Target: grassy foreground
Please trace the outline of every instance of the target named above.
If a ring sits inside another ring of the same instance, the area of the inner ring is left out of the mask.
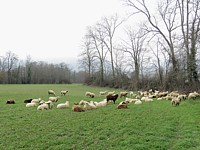
[[[170,101],[159,101],[147,102],[140,105],[128,104],[129,109],[119,110],[116,109],[117,104],[109,104],[105,107],[90,110],[80,113],[72,112],[71,107],[74,102],[79,102],[81,99],[99,101],[104,98],[98,96],[99,91],[107,90],[112,91],[113,89],[86,86],[77,84],[67,85],[63,84],[53,85],[48,85],[0,85],[0,149],[3,150],[22,150],[66,150],[70,149],[79,150],[85,149],[86,150],[168,150],[200,150],[200,99],[195,100],[187,100],[181,103],[179,107],[171,106]],[[70,108],[60,110],[55,107],[51,110],[37,111],[37,107],[26,108],[23,102],[25,99],[32,98],[40,98],[47,100],[48,98],[47,91],[52,88],[58,95],[61,90],[67,89],[69,92],[67,96],[62,96],[55,106],[59,103],[65,102],[66,100],[70,100]],[[92,99],[84,97],[85,91],[90,91],[96,93],[96,98]],[[15,105],[9,105],[5,104],[8,99],[15,99],[16,103]],[[123,100],[125,98],[118,98],[117,103]],[[121,91],[115,89],[116,92]]]

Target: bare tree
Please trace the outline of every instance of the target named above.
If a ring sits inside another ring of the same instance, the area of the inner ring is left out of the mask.
[[[112,76],[115,77],[115,71],[113,51],[114,51],[113,46],[114,41],[114,37],[116,30],[124,21],[125,20],[119,20],[119,17],[116,15],[112,15],[114,16],[107,17],[103,17],[100,23],[98,23],[98,26],[101,30],[103,34],[104,34],[103,39],[101,39],[103,43],[104,43],[108,50],[110,54],[110,59],[112,71]]]
[[[131,58],[131,64],[134,64],[134,67],[133,67],[135,71],[134,78],[132,81],[133,87],[136,89],[138,89],[140,80],[139,75],[140,75],[140,71],[141,55],[143,50],[144,52],[144,47],[145,35],[141,28],[138,32],[134,31],[130,28],[126,30],[126,33],[128,37],[128,40],[126,41],[124,41],[124,49],[121,50],[128,54]]]
[[[10,51],[6,53],[5,62],[6,60],[6,64],[7,68],[6,66],[7,76],[7,82],[10,83],[11,83],[12,79],[11,72],[14,67],[15,67],[18,60],[18,59],[17,55],[13,53]]]
[[[198,0],[177,0],[178,3],[178,7],[180,11],[181,25],[181,29],[183,37],[185,50],[186,50],[187,61],[187,65],[188,79],[193,86],[199,84],[197,69],[197,60],[196,58],[198,41],[200,28],[200,1]]]

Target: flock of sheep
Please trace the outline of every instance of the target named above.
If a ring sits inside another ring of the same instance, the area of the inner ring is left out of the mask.
[[[119,109],[127,109],[129,103],[134,103],[132,104],[138,105],[142,104],[144,102],[151,102],[155,100],[170,100],[172,105],[177,106],[181,103],[181,101],[188,99],[195,99],[200,96],[200,94],[196,92],[193,92],[186,95],[187,94],[181,94],[177,91],[169,92],[167,91],[163,92],[150,90],[148,91],[137,91],[139,92],[135,93],[132,91],[127,92],[127,91],[120,92],[119,94],[114,91],[109,91],[111,92],[105,91],[100,91],[98,96],[100,97],[104,96],[104,99],[100,101],[92,101],[94,100],[89,101],[81,100],[73,105],[72,107],[72,111],[78,112],[82,112],[88,110],[95,109],[99,107],[103,107],[108,105],[108,104],[113,102],[115,104],[118,98],[119,100],[119,98],[123,101],[120,101],[116,108]],[[45,101],[40,98],[23,100],[25,104],[26,102],[26,107],[37,107],[37,110],[45,110],[52,109],[54,106],[58,101],[60,97],[56,95],[54,91],[52,90],[48,90],[48,94],[49,96],[48,101]],[[61,109],[69,108],[70,106],[69,100],[64,103],[61,103],[57,104],[56,108]],[[84,96],[92,99],[96,96],[95,93],[87,91]],[[61,96],[65,96],[68,92],[67,90],[62,90],[60,93]],[[9,100],[5,103],[10,104],[15,104],[15,100]]]

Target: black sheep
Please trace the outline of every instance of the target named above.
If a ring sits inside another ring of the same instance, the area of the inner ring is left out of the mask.
[[[111,94],[113,95],[108,95],[106,96],[107,102],[107,104],[109,100],[113,100],[114,104],[115,104],[116,99],[117,101],[118,95],[119,94]]]

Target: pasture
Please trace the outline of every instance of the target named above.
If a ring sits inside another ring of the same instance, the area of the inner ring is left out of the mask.
[[[0,149],[11,150],[15,149],[26,150],[51,150],[55,149],[62,150],[78,150],[82,149],[87,150],[145,150],[196,150],[200,149],[200,99],[183,101],[180,105],[176,107],[171,105],[170,101],[163,100],[161,101],[145,102],[140,105],[128,104],[128,109],[116,109],[117,104],[125,98],[118,98],[115,104],[111,103],[104,107],[98,108],[94,110],[88,110],[84,112],[73,112],[71,108],[63,109],[57,109],[56,104],[69,100],[71,107],[74,102],[78,102],[83,99],[89,101],[101,101],[105,97],[99,97],[98,92],[107,90],[119,92],[119,89],[114,89],[95,87],[86,86],[79,84],[72,84],[68,85],[64,84],[50,84],[34,85],[30,84],[28,85],[0,85]],[[61,90],[69,90],[68,94],[60,97],[59,101],[55,103],[55,107],[53,109],[49,110],[38,111],[36,107],[25,108],[24,99],[35,98],[41,98],[47,101],[48,97],[47,91],[52,88],[58,96]],[[85,98],[85,91],[90,91],[96,94],[95,98]],[[6,100],[14,99],[17,104],[6,104]]]

